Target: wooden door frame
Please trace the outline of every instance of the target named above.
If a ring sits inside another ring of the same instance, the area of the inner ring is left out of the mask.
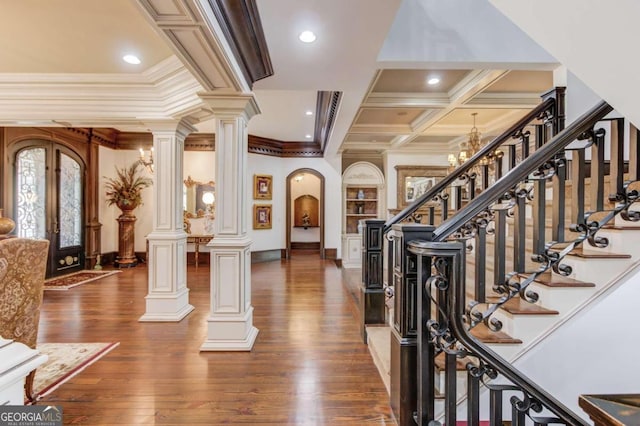
[[[325,226],[324,220],[325,214],[324,210],[325,198],[325,177],[319,172],[310,168],[301,168],[295,170],[288,175],[286,179],[286,251],[285,255],[288,260],[291,255],[291,223],[292,225],[291,208],[292,204],[291,197],[291,185],[294,177],[299,174],[303,173],[307,173],[317,177],[320,181],[319,219],[320,237],[320,256],[323,260],[325,257],[325,246],[324,242]]]

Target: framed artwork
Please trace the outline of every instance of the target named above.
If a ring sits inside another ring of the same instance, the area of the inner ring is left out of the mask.
[[[253,229],[272,229],[272,205],[253,205]]]
[[[448,166],[399,166],[395,166],[397,173],[397,207],[401,209],[411,204],[438,182],[448,174]]]
[[[272,175],[254,175],[254,189],[253,191],[254,195],[253,199],[261,199],[272,200]]]

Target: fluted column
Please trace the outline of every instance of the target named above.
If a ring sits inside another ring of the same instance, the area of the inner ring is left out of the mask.
[[[182,206],[183,180],[183,163],[184,141],[187,135],[196,129],[186,123],[173,121],[148,123],[153,133],[154,163],[153,184],[154,203],[152,232],[147,236],[149,250],[148,269],[148,293],[146,297],[146,312],[138,321],[180,321],[195,308],[189,303],[189,290],[186,285],[186,234],[183,229]]]
[[[208,324],[207,338],[201,347],[201,351],[250,351],[259,331],[252,323],[250,246],[252,241],[247,234],[247,193],[248,187],[247,164],[247,153],[248,141],[247,124],[251,117],[260,112],[252,95],[223,96],[211,95],[201,95],[202,99],[211,107],[215,118],[216,146],[216,200],[217,208],[214,229],[214,237],[209,244],[211,260],[210,274],[210,314],[207,320]]]

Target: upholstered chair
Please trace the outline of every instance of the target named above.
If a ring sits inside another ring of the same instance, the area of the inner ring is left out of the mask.
[[[20,238],[0,239],[0,336],[22,343],[32,348],[36,348],[40,309],[42,301],[49,241]],[[35,369],[27,377],[25,385],[26,396],[31,402],[38,396],[33,394],[33,381],[35,374]]]

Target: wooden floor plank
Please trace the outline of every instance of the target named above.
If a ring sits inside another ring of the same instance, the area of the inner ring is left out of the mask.
[[[252,303],[254,307],[254,324],[260,331],[252,352],[199,352],[206,335],[206,320],[209,308],[209,269],[205,266],[188,266],[188,286],[190,290],[190,302],[196,309],[180,323],[140,323],[137,319],[143,314],[147,285],[147,272],[144,265],[66,291],[45,292],[38,342],[121,342],[119,347],[45,398],[39,403],[62,405],[64,413],[64,424],[111,425],[158,424],[343,425],[394,425],[386,391],[366,346],[360,341],[355,302],[352,291],[333,261],[323,261],[316,255],[306,256],[295,253],[290,261],[260,263],[252,265]]]

